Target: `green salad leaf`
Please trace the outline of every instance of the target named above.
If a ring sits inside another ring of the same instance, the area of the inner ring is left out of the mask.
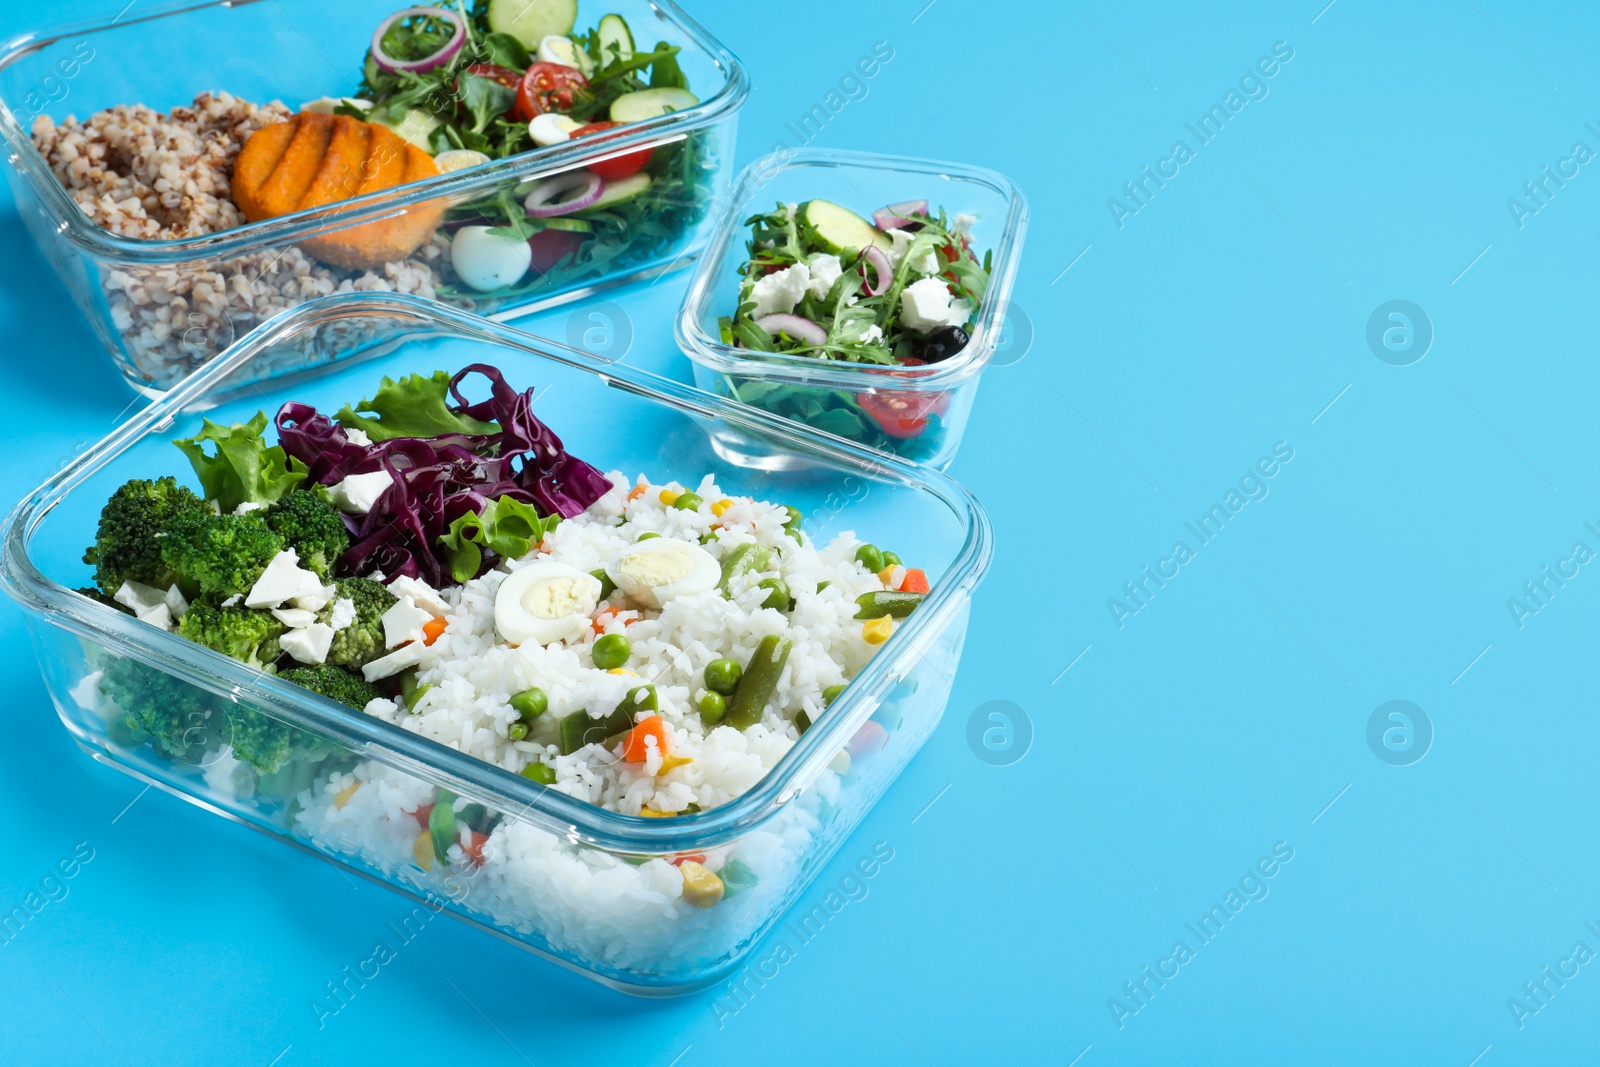
[[[491,502],[481,513],[466,513],[459,517],[438,541],[446,548],[453,579],[458,583],[464,583],[477,576],[483,565],[483,549],[487,548],[503,558],[515,559],[527,555],[560,521],[560,515],[542,518],[533,506],[503,495]]]
[[[307,477],[303,465],[290,461],[282,446],[267,447],[263,435],[268,420],[264,412],[259,412],[247,423],[237,423],[226,426],[205,419],[200,434],[190,439],[178,439],[173,442],[188,458],[202,486],[205,498],[215,501],[224,514],[230,514],[245,502],[271,504],[300,484]]]
[[[374,442],[400,438],[430,438],[451,434],[482,435],[498,432],[498,425],[453,413],[448,408],[450,375],[442,370],[429,375],[414,374],[396,381],[386,376],[372,399],[363,400],[353,408],[347,404],[336,413],[335,419],[342,427],[360,429]]]

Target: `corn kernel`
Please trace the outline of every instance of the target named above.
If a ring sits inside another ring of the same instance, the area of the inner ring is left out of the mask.
[[[618,675],[634,677],[639,677],[636,673],[624,668],[619,667],[610,669],[606,672],[613,675]]]
[[[431,833],[427,830],[423,830],[416,838],[413,845],[413,853],[416,863],[424,870],[432,870],[435,864],[435,855]]]
[[[719,518],[729,509],[734,506],[734,501],[724,498],[724,499],[714,502],[711,507],[712,515]]]
[[[894,622],[892,616],[886,615],[877,619],[869,620],[863,624],[862,633],[863,639],[868,643],[874,645],[881,645],[892,635],[894,628]]]
[[[720,902],[724,894],[724,884],[718,875],[694,860],[686,860],[678,865],[683,881],[683,896],[686,902],[704,908],[709,908]]]
[[[891,581],[893,577],[894,569],[894,565],[887,565],[876,576],[882,584],[887,588],[892,589]]]
[[[360,782],[353,782],[335,796],[333,804],[336,809],[343,809],[360,787]]]
[[[656,775],[658,777],[663,776],[678,767],[687,765],[693,762],[693,757],[668,756],[663,758],[662,764]]]
[[[640,812],[640,816],[650,818],[665,818],[672,817],[676,813],[658,811],[646,808],[641,808]]]
[[[677,499],[682,495],[678,492],[669,488],[667,489],[662,489],[658,495],[658,498],[662,504],[669,507],[673,505]]]

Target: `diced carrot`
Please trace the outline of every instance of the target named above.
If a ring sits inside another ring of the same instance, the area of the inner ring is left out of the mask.
[[[707,857],[705,853],[688,853],[686,854],[680,854],[670,861],[675,866],[679,865],[685,862],[695,862],[703,865],[706,861]]]
[[[664,758],[667,754],[667,743],[664,723],[660,715],[652,715],[632,728],[624,741],[623,759],[628,762],[644,762],[648,754],[647,738],[654,737],[657,742],[657,749]]]
[[[435,616],[423,625],[424,645],[430,646],[444,633],[447,627],[447,620],[443,617]]]
[[[463,851],[471,860],[475,866],[482,867],[485,861],[483,850],[488,841],[488,836],[475,832],[470,832],[469,842],[463,847]]]
[[[415,811],[410,813],[424,830],[428,828],[432,811],[434,804],[430,802],[419,806]]]
[[[597,636],[605,633],[605,628],[612,617],[618,614],[620,609],[608,606],[599,611],[594,618],[592,624],[593,631]]]
[[[931,588],[926,575],[922,569],[908,569],[906,573],[900,591],[916,593],[929,593]]]
[[[641,484],[634,487],[627,495],[627,500],[631,502],[640,498],[647,492],[649,486]]]

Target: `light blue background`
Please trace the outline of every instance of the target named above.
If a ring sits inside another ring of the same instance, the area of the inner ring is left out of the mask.
[[[747,62],[756,85],[741,125],[740,164],[770,149],[877,40],[896,56],[815,143],[978,162],[1015,177],[1035,209],[1016,298],[1033,324],[1032,350],[988,372],[955,473],[988,504],[999,554],[975,604],[966,654],[942,729],[804,899],[806,908],[880,840],[895,856],[854,902],[736,1013],[714,993],[657,1003],[626,999],[454,923],[434,923],[320,1032],[308,1003],[408,908],[397,898],[87,761],[54,720],[16,610],[0,605],[8,699],[0,755],[0,910],[8,910],[82,840],[95,857],[1,955],[0,1060],[24,1063],[676,1063],[1394,1063],[1492,1066],[1592,1059],[1600,1013],[1600,964],[1585,967],[1519,1030],[1506,1001],[1582,941],[1600,951],[1600,855],[1595,842],[1600,565],[1589,564],[1520,629],[1506,602],[1581,540],[1600,550],[1593,350],[1600,174],[1588,165],[1519,229],[1506,202],[1600,123],[1594,6],[1478,0],[1396,7],[1364,0],[1191,5],[814,0],[779,13],[734,0],[694,0],[689,8]],[[5,461],[0,496],[12,501],[113,424],[130,398],[9,210],[0,211]],[[1106,603],[1170,545],[1280,440],[1295,458],[1120,630]],[[1176,140],[1279,40],[1294,58],[1120,230],[1105,203]],[[687,378],[668,328],[687,279],[681,274],[616,298],[636,325],[632,362]],[[1424,307],[1437,333],[1425,359],[1404,368],[1379,361],[1364,340],[1368,315],[1393,298]],[[1009,768],[980,763],[965,742],[966,718],[988,700],[1014,701],[1033,721],[1033,749]],[[1433,748],[1411,767],[1381,763],[1365,741],[1368,715],[1390,699],[1414,700],[1433,721]],[[1210,945],[1185,930],[1280,841],[1294,856]],[[1182,938],[1197,954],[1120,1030],[1107,1003]],[[0,11],[6,34],[48,18],[110,15],[106,4],[73,0]],[[566,311],[531,321],[563,337]]]

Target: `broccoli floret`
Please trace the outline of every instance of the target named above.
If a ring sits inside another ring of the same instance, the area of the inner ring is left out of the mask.
[[[186,591],[217,594],[223,597],[248,592],[274,556],[284,548],[284,541],[252,513],[241,516],[214,514],[208,509],[203,511],[185,511],[170,518],[161,530],[161,557]]]
[[[294,491],[286,494],[262,513],[266,525],[283,539],[288,546],[296,549],[301,565],[325,578],[331,573],[336,562],[350,546],[349,533],[342,516],[334,506],[312,491]]]
[[[127,482],[112,495],[102,510],[95,543],[84,554],[83,561],[96,568],[94,580],[105,594],[113,594],[127,581],[131,580],[162,589],[169,587],[175,579],[172,568],[163,559],[160,533],[167,521],[181,513],[210,513],[209,505],[189,489],[180,485],[170,476],[154,481],[137,479]]]
[[[337,594],[324,610],[322,621],[326,622],[339,598],[353,600],[357,613],[355,620],[335,634],[326,662],[331,665],[357,669],[386,654],[382,616],[397,602],[397,598],[381,583],[365,578],[336,579]]]
[[[238,705],[233,705],[225,709],[225,720],[222,727],[222,740],[231,745],[234,756],[265,775],[276,773],[290,758],[315,750],[319,756],[321,747],[314,737],[295,727],[263,713]]]
[[[359,676],[341,668],[324,664],[315,666],[294,668],[280,673],[280,678],[306,688],[358,710],[363,710],[371,700],[383,697],[382,692]]]
[[[208,692],[133,659],[119,658],[106,665],[99,684],[101,692],[121,709],[121,716],[113,723],[113,732],[134,746],[149,741],[164,755],[176,761],[197,763],[205,752],[217,744],[222,720],[215,707],[217,701]]]
[[[215,594],[207,594],[193,602],[178,624],[177,632],[187,639],[259,669],[272,664],[281,654],[279,640],[287,627],[269,612],[241,607],[222,608]]]

